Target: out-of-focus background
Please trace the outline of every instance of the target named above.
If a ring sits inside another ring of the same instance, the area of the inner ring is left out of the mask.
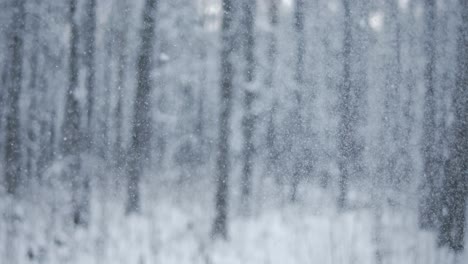
[[[462,0],[61,0],[0,0],[0,264],[42,263],[47,264],[257,263],[327,263],[420,264],[468,263],[465,243],[468,160],[468,1]]]

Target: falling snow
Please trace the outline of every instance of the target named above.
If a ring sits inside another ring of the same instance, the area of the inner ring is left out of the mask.
[[[46,263],[51,264],[249,263],[282,263],[457,264],[468,263],[466,244],[468,176],[468,9],[467,0],[77,0],[55,1],[0,0],[0,264]]]

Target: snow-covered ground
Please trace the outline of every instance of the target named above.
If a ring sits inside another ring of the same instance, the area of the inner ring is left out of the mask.
[[[406,209],[402,206],[385,206],[380,225],[376,225],[373,209],[366,206],[356,206],[344,212],[337,212],[334,205],[334,199],[329,192],[306,182],[301,187],[299,199],[296,203],[282,202],[282,198],[274,194],[275,188],[266,188],[271,193],[264,193],[264,201],[250,217],[236,213],[236,203],[232,203],[229,224],[229,239],[225,241],[210,239],[210,231],[213,214],[212,191],[192,183],[180,183],[178,193],[162,191],[173,187],[160,182],[159,187],[144,191],[144,209],[140,216],[125,216],[123,206],[125,196],[121,186],[113,186],[116,192],[94,190],[93,195],[92,220],[88,229],[73,229],[71,223],[65,221],[67,212],[62,212],[60,204],[68,201],[47,200],[42,197],[54,197],[49,193],[33,193],[18,206],[8,208],[8,202],[2,203],[3,217],[16,217],[14,226],[2,224],[0,229],[2,264],[16,264],[4,261],[10,259],[18,263],[77,264],[144,264],[161,263],[168,264],[201,263],[208,264],[221,263],[257,264],[312,263],[334,264],[343,263],[369,264],[376,263],[400,264],[411,263],[432,264],[455,263],[454,256],[442,249],[436,247],[434,234],[418,230],[414,210]],[[466,255],[458,256],[458,263],[468,263]],[[375,244],[375,230],[381,230],[380,238]],[[234,192],[230,200],[237,199]],[[380,262],[375,255],[380,252]]]

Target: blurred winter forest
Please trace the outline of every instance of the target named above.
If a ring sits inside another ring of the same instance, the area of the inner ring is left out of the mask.
[[[423,264],[468,263],[468,254],[465,249],[468,182],[468,0],[0,0],[0,264],[41,263],[45,264],[260,263],[296,263]]]

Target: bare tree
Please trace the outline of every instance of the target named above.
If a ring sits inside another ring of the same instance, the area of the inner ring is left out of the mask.
[[[83,144],[83,138],[81,128],[81,115],[80,104],[77,93],[79,64],[78,61],[78,52],[79,30],[76,18],[77,0],[70,0],[69,5],[69,22],[71,30],[69,48],[70,47],[68,77],[69,85],[66,94],[65,112],[64,121],[62,129],[63,139],[62,143],[63,155],[70,159],[70,176],[72,184],[72,196],[73,220],[76,225],[88,225],[87,206],[83,203],[82,194],[83,183],[81,175],[81,170],[82,164],[80,155],[81,155]]]
[[[425,33],[424,50],[426,57],[426,62],[424,76],[426,89],[424,105],[423,132],[423,148],[424,172],[423,183],[421,187],[422,197],[420,204],[419,214],[420,227],[425,228],[436,228],[438,211],[437,207],[438,193],[436,179],[437,181],[437,162],[436,135],[436,117],[435,80],[436,50],[435,38],[436,16],[436,5],[435,0],[425,0]]]
[[[304,12],[305,0],[298,0],[295,2],[294,13],[294,28],[297,40],[296,43],[296,62],[294,74],[294,78],[297,86],[294,95],[295,105],[294,109],[292,133],[296,137],[293,144],[293,155],[297,155],[301,157],[294,160],[293,168],[294,172],[291,178],[291,184],[290,201],[296,201],[297,189],[300,179],[303,175],[303,164],[305,161],[301,159],[306,157],[302,156],[303,148],[303,142],[298,142],[304,140],[303,127],[303,119],[302,114],[304,86],[305,83],[304,78],[304,62],[306,54],[304,24],[305,16]]]
[[[39,113],[41,92],[39,89],[40,85],[39,64],[40,49],[35,44],[39,42],[40,26],[40,18],[36,15],[29,15],[32,25],[31,24],[32,36],[32,53],[30,59],[30,77],[28,85],[29,104],[28,109],[28,117],[27,134],[26,136],[27,142],[25,142],[26,148],[26,173],[29,178],[38,174],[37,164],[40,145],[40,122],[41,117]]]
[[[223,0],[222,5],[223,15],[221,33],[221,54],[220,103],[219,130],[217,166],[217,180],[216,203],[215,207],[216,215],[214,220],[212,233],[213,237],[220,237],[226,240],[228,235],[227,230],[228,196],[228,185],[230,165],[229,157],[230,126],[232,103],[233,68],[232,57],[234,47],[233,24],[233,4],[232,0]]]
[[[150,76],[152,67],[152,60],[154,52],[155,26],[155,14],[157,10],[157,0],[146,0],[143,12],[143,26],[140,35],[141,39],[137,65],[137,86],[136,95],[134,103],[134,113],[132,126],[131,143],[129,154],[128,177],[128,182],[127,186],[128,196],[126,208],[126,213],[135,213],[140,211],[140,197],[139,184],[145,163],[146,165],[150,153],[149,148],[151,137],[151,133],[152,125],[150,113],[151,106],[151,102],[150,98],[152,87]]]
[[[350,8],[351,0],[343,0],[344,14],[344,27],[343,50],[343,83],[341,84],[339,96],[340,120],[338,127],[338,143],[339,153],[338,163],[340,171],[339,185],[338,208],[343,209],[346,205],[346,199],[348,187],[349,175],[350,175],[349,162],[352,155],[353,135],[352,127],[353,118],[351,115],[352,102],[351,93],[351,52],[351,44],[352,40],[351,29],[351,13]]]
[[[116,30],[116,48],[118,53],[117,74],[117,101],[114,114],[116,138],[113,150],[114,154],[114,161],[116,165],[122,164],[124,155],[123,138],[123,92],[126,86],[125,83],[127,74],[128,52],[127,50],[128,46],[127,33],[128,29],[127,20],[127,13],[128,7],[125,1],[119,1],[117,4],[120,16],[113,16],[114,21],[122,21],[121,25]]]
[[[255,17],[256,5],[255,1],[248,0],[244,0],[242,8],[243,12],[243,25],[242,25],[244,36],[244,58],[246,62],[244,73],[245,85],[243,102],[244,110],[244,116],[242,122],[242,130],[244,138],[243,147],[243,173],[241,185],[243,208],[247,214],[249,211],[249,201],[252,189],[252,177],[253,163],[255,148],[253,140],[253,136],[255,128],[255,116],[251,109],[254,102],[256,94],[252,86],[254,83],[256,62],[254,53],[255,43],[254,28],[255,30]]]
[[[86,18],[84,30],[84,40],[85,44],[84,57],[84,62],[86,69],[86,80],[87,98],[86,113],[87,123],[86,140],[87,148],[91,148],[93,137],[92,133],[93,129],[92,127],[93,117],[94,104],[95,90],[95,60],[96,46],[95,42],[96,26],[96,0],[87,0],[85,6]]]
[[[410,145],[414,130],[413,125],[415,121],[414,106],[415,99],[414,96],[416,83],[414,71],[409,66],[409,69],[405,71],[401,71],[402,84],[401,91],[405,91],[407,95],[406,98],[402,98],[402,117],[403,121],[401,126],[402,134],[400,150],[400,154],[402,158],[401,172],[402,176],[401,177],[404,182],[411,182],[411,177],[414,172],[414,160],[411,146]],[[408,36],[409,50],[412,54],[415,49],[415,34],[414,29],[410,28],[408,33],[409,37]],[[415,19],[413,13],[414,12],[409,12],[408,19],[404,22],[414,24]],[[414,7],[414,3],[410,3],[409,10],[412,11]],[[403,31],[400,34],[400,41],[404,42],[403,35]]]
[[[275,87],[274,79],[276,66],[277,49],[277,41],[276,32],[278,24],[278,0],[269,0],[268,19],[270,27],[268,34],[268,43],[267,56],[269,68],[265,80],[265,84],[266,88],[270,89],[272,97],[270,100],[270,108],[268,114],[268,119],[266,140],[267,150],[267,159],[268,157],[267,165],[269,173],[274,173],[274,164],[278,157],[278,152],[276,144],[277,133],[275,121],[276,117],[277,99],[274,95],[275,91],[274,87]]]
[[[452,98],[452,108],[454,115],[454,121],[452,125],[452,139],[446,174],[444,180],[441,203],[442,211],[438,239],[440,245],[448,246],[457,253],[463,252],[464,244],[466,221],[466,212],[468,188],[468,88],[468,25],[468,6],[466,1],[462,1],[461,6],[462,20],[458,30],[457,49],[457,69],[455,89]]]
[[[22,87],[23,69],[23,38],[25,23],[25,0],[14,1],[13,9],[12,22],[9,43],[9,53],[11,54],[10,65],[8,69],[7,82],[7,98],[6,121],[6,128],[5,170],[6,186],[7,192],[12,195],[16,194],[21,175],[21,162],[20,157],[21,153],[20,140],[20,120],[19,99]]]

